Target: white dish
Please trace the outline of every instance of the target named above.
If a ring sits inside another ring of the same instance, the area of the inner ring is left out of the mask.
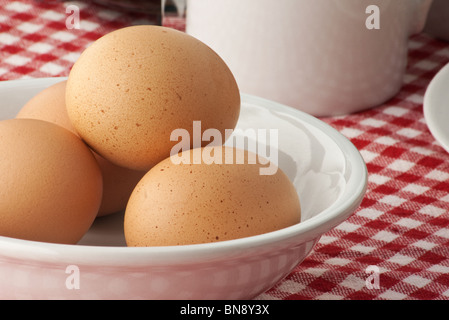
[[[349,140],[325,123],[298,110],[273,102],[249,95],[242,95],[242,110],[237,129],[278,129],[278,163],[294,183],[302,202],[303,221],[294,226],[266,234],[235,240],[195,245],[164,247],[130,248],[125,246],[122,225],[123,213],[99,218],[78,245],[65,245],[45,243],[0,237],[0,298],[9,299],[222,299],[250,299],[266,291],[287,275],[306,257],[323,234],[348,218],[359,205],[365,195],[367,180],[367,172],[365,164],[358,151]],[[0,95],[2,102],[0,119],[13,118],[24,103],[33,95],[63,78],[49,78],[0,82]]]
[[[448,153],[449,151],[449,64],[448,64],[440,70],[430,83],[425,93],[423,105],[424,115],[428,128],[434,137]]]

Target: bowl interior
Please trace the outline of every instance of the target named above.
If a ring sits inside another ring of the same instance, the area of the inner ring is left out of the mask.
[[[252,150],[268,158],[282,169],[291,180],[295,187],[301,200],[302,214],[302,223],[321,214],[336,205],[344,193],[348,193],[348,177],[352,172],[348,166],[348,153],[335,141],[342,138],[338,133],[323,123],[314,118],[293,109],[256,97],[242,94],[241,114],[237,126],[225,144],[234,144],[238,141],[245,141],[245,148]],[[14,117],[26,101],[43,89],[66,78],[51,78],[10,81],[0,85],[0,94],[3,102],[0,111],[0,119],[6,119]],[[85,246],[126,246],[123,231],[123,211],[112,215],[98,218],[79,244]],[[355,200],[359,200],[364,191],[359,187],[355,192]],[[356,159],[362,167],[360,159]],[[363,181],[358,184],[363,187]]]

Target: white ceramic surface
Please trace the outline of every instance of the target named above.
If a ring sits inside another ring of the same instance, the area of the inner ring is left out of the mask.
[[[442,146],[449,153],[449,63],[439,71],[437,75],[433,78],[426,91],[423,104],[425,121],[430,131],[434,137]]]
[[[407,61],[407,43],[410,35],[418,32],[423,28],[431,0],[279,0],[228,0],[224,1],[188,0],[186,31],[210,46],[224,59],[234,74],[242,92],[270,99],[299,109],[316,116],[324,116],[350,113],[378,105],[395,95],[401,87]],[[379,29],[370,30],[366,26],[366,22],[374,12],[367,10],[372,4],[379,8]]]
[[[279,128],[278,164],[287,174],[294,184],[302,201],[303,217],[301,223],[278,231],[247,238],[213,243],[183,246],[136,248],[125,247],[122,225],[123,213],[99,218],[78,245],[62,245],[36,242],[0,237],[0,298],[5,299],[251,299],[264,292],[290,273],[310,252],[320,236],[348,218],[359,205],[365,193],[367,180],[366,166],[358,151],[349,140],[320,120],[295,109],[250,95],[242,95],[242,111],[237,128]],[[0,82],[0,119],[12,118],[26,101],[39,91],[62,78]]]

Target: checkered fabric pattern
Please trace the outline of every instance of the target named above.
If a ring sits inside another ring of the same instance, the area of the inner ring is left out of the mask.
[[[125,12],[97,5],[90,0],[85,1],[39,0],[22,0],[18,1],[0,0],[0,80],[10,80],[17,79],[67,76],[71,67],[85,48],[101,36],[116,29],[131,25],[142,24],[154,24],[158,21],[154,17],[150,17],[143,13]],[[80,29],[71,28],[73,24],[70,16],[74,13],[70,9],[71,4],[77,6],[80,10]],[[173,18],[163,22],[168,26],[180,29],[184,27],[182,20]]]
[[[411,38],[409,49],[409,63],[402,90],[392,99],[381,106],[355,114],[321,119],[348,137],[360,151],[367,164],[369,175],[368,191],[360,207],[350,218],[323,236],[310,255],[289,275],[274,287],[257,298],[285,300],[302,299],[388,299],[449,299],[449,155],[435,140],[427,128],[423,114],[423,97],[428,84],[434,76],[449,60],[449,44],[422,34]],[[155,23],[143,14],[125,13],[79,1],[75,2],[18,0],[14,1],[0,0],[0,80],[63,76],[67,76],[72,65],[87,46],[102,35],[115,29],[134,24]],[[68,30],[66,26],[66,7],[75,3],[81,10],[80,29]],[[185,27],[181,20],[171,20],[164,23],[179,29]]]
[[[360,151],[367,165],[369,176],[367,193],[360,207],[350,218],[322,237],[312,253],[281,283],[261,297],[284,299],[427,299],[449,299],[449,156],[430,134],[423,115],[423,97],[428,84],[435,75],[449,60],[449,44],[421,34],[412,38],[409,44],[409,62],[402,90],[392,99],[381,106],[356,114],[322,119],[348,137]]]

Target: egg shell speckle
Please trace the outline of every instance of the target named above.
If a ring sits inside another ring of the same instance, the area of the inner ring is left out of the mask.
[[[211,49],[203,43],[186,33],[169,28],[150,25],[141,25],[119,29],[100,38],[84,51],[74,65],[70,72],[67,85],[66,100],[69,117],[80,136],[98,153],[115,164],[139,170],[147,170],[170,155],[171,148],[178,142],[169,140],[173,131],[180,128],[188,131],[192,137],[193,121],[200,120],[203,132],[209,128],[220,130],[223,137],[225,129],[233,129],[237,122],[240,109],[240,96],[237,84],[230,70],[221,58]]]
[[[125,209],[129,197],[136,184],[146,172],[134,170],[118,166],[105,159],[101,156],[94,152],[94,155],[99,165],[102,172],[103,182],[103,198],[97,216],[105,216]],[[79,136],[76,130],[73,126],[68,116],[65,101],[65,94],[67,81],[61,81],[41,91],[26,103],[17,114],[15,118],[27,118],[45,120],[59,125]]]
[[[162,246],[192,244],[212,242],[235,239],[274,231],[300,222],[301,212],[299,198],[293,185],[285,174],[279,168],[274,175],[260,175],[261,164],[251,164],[247,162],[240,164],[204,164],[186,163],[174,164],[172,159],[168,158],[157,165],[147,173],[139,183],[131,196],[126,209],[124,227],[127,246]],[[193,151],[184,151],[186,152],[191,155]]]

